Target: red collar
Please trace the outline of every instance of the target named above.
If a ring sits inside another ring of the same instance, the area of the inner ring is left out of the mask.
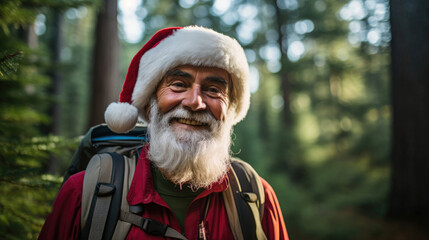
[[[136,167],[134,176],[127,196],[128,205],[147,204],[153,202],[160,205],[167,207],[167,205],[162,199],[156,191],[154,187],[150,161],[147,157],[147,152],[149,148],[149,145],[146,145],[142,150]],[[227,176],[220,182],[215,183],[210,187],[206,189],[195,198],[197,199],[202,198],[214,192],[222,192],[227,188],[228,182]]]

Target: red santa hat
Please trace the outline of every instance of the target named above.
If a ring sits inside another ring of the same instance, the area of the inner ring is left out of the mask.
[[[105,111],[105,120],[108,126],[113,132],[124,133],[132,130],[135,126],[139,116],[144,120],[148,122],[149,118],[146,113],[145,109],[164,75],[173,68],[187,64],[195,66],[217,67],[225,70],[231,75],[232,83],[232,91],[230,102],[235,114],[233,121],[234,125],[243,119],[248,111],[250,100],[249,77],[249,70],[247,61],[243,50],[239,43],[234,39],[227,36],[206,28],[196,26],[180,27],[166,28],[159,31],[151,38],[133,58],[129,67],[122,90],[120,94],[119,102],[110,104]]]

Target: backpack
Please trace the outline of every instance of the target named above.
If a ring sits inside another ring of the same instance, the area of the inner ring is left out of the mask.
[[[91,128],[81,141],[72,158],[71,164],[64,178],[64,182],[72,175],[86,169],[84,178],[81,211],[81,239],[125,239],[132,225],[137,226],[149,234],[179,239],[187,238],[169,226],[153,220],[140,217],[139,213],[143,212],[143,206],[129,206],[126,197],[133,178],[135,168],[141,151],[147,140],[146,126],[138,125],[130,132],[123,134],[118,134],[111,131],[107,126],[103,124]],[[222,193],[231,229],[235,239],[266,239],[261,224],[265,200],[263,187],[260,178],[254,169],[247,163],[236,158],[231,158],[232,169],[228,171],[229,185],[226,190]],[[199,239],[205,239],[204,224],[202,220],[199,227]],[[208,209],[208,204],[206,204],[206,214]]]

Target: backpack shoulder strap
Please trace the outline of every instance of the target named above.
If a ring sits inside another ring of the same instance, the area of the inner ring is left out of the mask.
[[[94,155],[91,159],[85,173],[83,186],[81,212],[81,239],[112,239],[113,235],[117,239],[124,239],[132,225],[118,220],[122,209],[128,210],[129,207],[127,201],[123,201],[126,197],[134,173],[136,162],[136,158],[129,158],[120,154],[111,152]]]
[[[229,182],[228,188],[223,192],[223,196],[228,217],[235,240],[236,239],[267,239],[262,228],[261,221],[263,214],[265,199],[264,190],[259,176],[253,168],[247,163],[241,160],[234,158],[231,162],[231,168],[228,172]]]

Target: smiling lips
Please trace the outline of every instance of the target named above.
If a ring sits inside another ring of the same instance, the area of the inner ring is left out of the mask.
[[[176,118],[172,119],[180,123],[193,126],[208,126],[208,124],[207,123],[203,123],[192,119],[180,118]]]

